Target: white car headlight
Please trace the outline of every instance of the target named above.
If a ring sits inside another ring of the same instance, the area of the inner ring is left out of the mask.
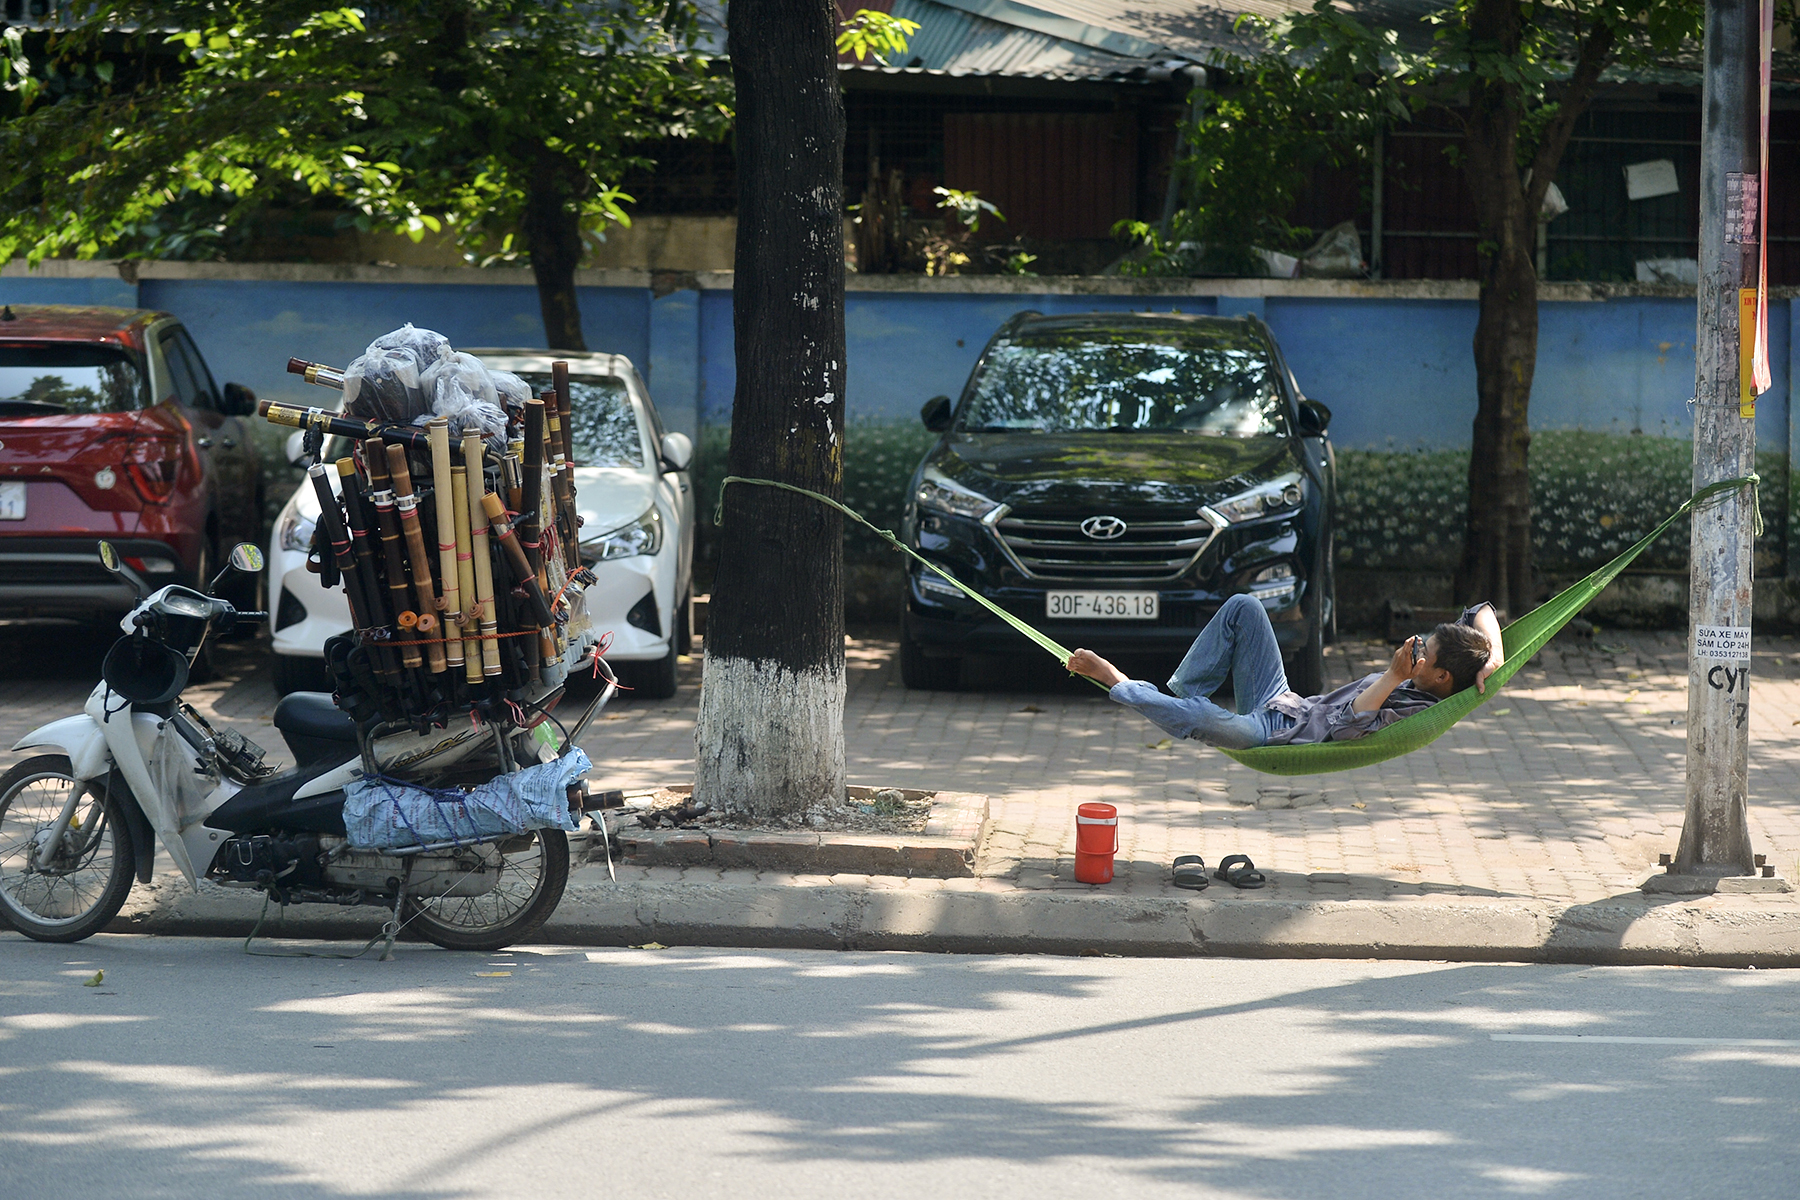
[[[315,528],[315,521],[300,514],[296,508],[288,507],[281,515],[277,524],[277,543],[282,550],[303,553],[309,552]]]
[[[1301,476],[1299,472],[1291,472],[1272,479],[1249,490],[1209,506],[1217,514],[1232,523],[1243,522],[1278,513],[1298,510],[1302,502]]]
[[[1007,511],[1007,507],[951,480],[934,467],[926,467],[914,497],[920,507],[962,517],[992,523]]]
[[[660,550],[663,539],[663,521],[659,511],[654,506],[631,523],[583,541],[581,545],[582,557],[586,562],[596,562],[641,555],[654,555]]]

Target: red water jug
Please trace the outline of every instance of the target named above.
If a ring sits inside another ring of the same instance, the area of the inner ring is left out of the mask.
[[[1077,881],[1090,884],[1110,883],[1114,874],[1114,857],[1118,849],[1117,827],[1118,823],[1116,806],[1104,803],[1084,803],[1078,806],[1074,876]]]

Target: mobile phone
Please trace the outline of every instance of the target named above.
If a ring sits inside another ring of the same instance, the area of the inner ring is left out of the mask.
[[[1423,639],[1418,635],[1414,635],[1410,640],[1412,659],[1412,664],[1416,669],[1422,657],[1422,643]]]

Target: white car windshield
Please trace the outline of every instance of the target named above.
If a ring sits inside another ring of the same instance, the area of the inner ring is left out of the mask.
[[[591,467],[643,467],[644,450],[635,410],[624,381],[616,377],[578,376],[569,380],[572,415],[572,440],[577,464]],[[521,373],[521,377],[538,393],[552,386],[549,373]]]
[[[77,413],[126,412],[139,408],[145,390],[137,365],[123,353],[105,348],[82,346],[32,347],[0,347],[0,408]]]

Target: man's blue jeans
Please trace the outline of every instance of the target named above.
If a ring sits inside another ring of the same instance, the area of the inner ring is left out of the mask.
[[[1242,594],[1229,598],[1197,638],[1166,686],[1170,693],[1189,702],[1183,706],[1196,727],[1193,735],[1217,747],[1241,749],[1264,745],[1273,734],[1294,724],[1294,717],[1267,708],[1276,698],[1289,691],[1279,645],[1265,609],[1257,599]],[[1237,711],[1234,715],[1209,699],[1222,687],[1228,674],[1232,677]]]

